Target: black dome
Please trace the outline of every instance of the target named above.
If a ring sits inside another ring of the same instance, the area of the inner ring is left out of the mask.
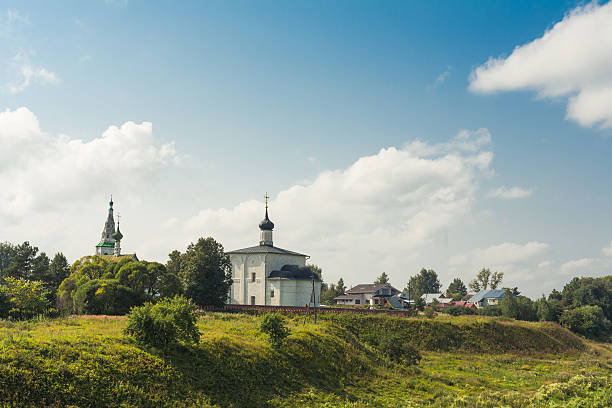
[[[268,213],[266,208],[265,218],[259,223],[259,228],[262,230],[273,230],[274,226],[274,224],[268,217]]]
[[[299,280],[309,280],[320,281],[320,280],[317,274],[312,272],[312,270],[308,267],[300,267],[297,265],[285,265],[279,270],[275,270],[270,273],[269,278],[279,278]]]

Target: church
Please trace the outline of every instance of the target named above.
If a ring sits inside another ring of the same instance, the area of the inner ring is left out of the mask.
[[[266,194],[265,217],[259,224],[260,234],[259,245],[228,252],[232,268],[232,275],[233,283],[230,290],[229,299],[229,304],[285,306],[319,306],[321,287],[321,281],[317,274],[313,273],[310,268],[306,267],[306,261],[309,256],[273,246],[273,234],[274,224],[268,217],[268,198]]]
[[[114,213],[112,195],[109,204],[108,216],[103,229],[100,242],[95,246],[95,255],[102,256],[127,257],[125,256],[131,257],[135,260],[138,260],[135,254],[121,254],[121,248],[120,243],[123,236],[120,230],[119,221],[117,223],[117,228],[115,229]]]

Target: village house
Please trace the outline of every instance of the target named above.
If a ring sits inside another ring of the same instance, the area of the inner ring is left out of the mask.
[[[479,308],[489,306],[497,306],[504,295],[505,291],[502,289],[490,289],[486,290],[482,290],[478,292],[472,297],[467,301],[473,304]]]
[[[426,293],[421,296],[425,302],[426,304],[430,304],[434,302],[434,301],[438,303],[439,304],[449,304],[454,300],[451,298],[447,298],[441,293]]]
[[[383,305],[388,302],[386,299],[394,297],[401,292],[389,284],[385,283],[386,284],[363,284],[357,285],[346,291],[345,295],[338,296],[334,299],[337,305]]]

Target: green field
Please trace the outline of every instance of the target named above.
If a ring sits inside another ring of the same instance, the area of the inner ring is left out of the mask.
[[[612,407],[612,349],[610,345],[589,343],[555,324],[518,322],[478,316],[422,318],[403,318],[383,316],[324,317],[317,325],[296,317],[289,322],[292,332],[280,350],[270,349],[266,336],[258,331],[259,318],[255,316],[214,313],[200,318],[201,342],[198,346],[180,348],[166,353],[140,348],[121,332],[126,323],[123,318],[83,317],[15,323],[2,320],[0,327],[0,404],[9,407],[40,406],[203,407],[498,407]],[[389,361],[370,344],[372,337],[393,335],[403,336],[420,350],[423,360],[416,366],[404,366]]]

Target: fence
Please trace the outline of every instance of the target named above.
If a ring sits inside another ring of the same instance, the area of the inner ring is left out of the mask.
[[[219,307],[217,306],[204,306],[199,309],[203,312],[226,312],[233,313],[260,314],[274,312],[285,314],[299,314],[314,313],[315,308],[303,306],[274,306],[252,305],[240,305],[230,304]],[[323,307],[316,307],[316,313],[337,314],[382,314],[407,317],[415,315],[414,311],[407,310],[407,311],[396,310],[374,309]]]

